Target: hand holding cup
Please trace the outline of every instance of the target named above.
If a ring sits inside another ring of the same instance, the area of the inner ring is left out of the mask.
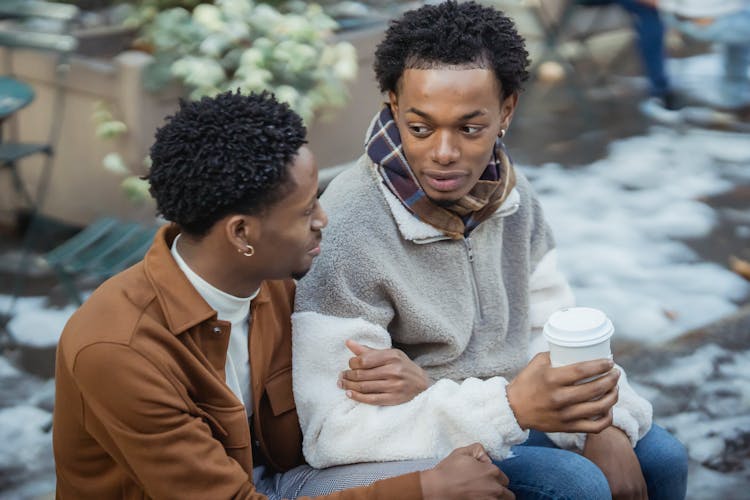
[[[550,353],[538,353],[507,387],[508,400],[520,426],[546,432],[579,432],[596,433],[611,425],[612,420],[611,409],[617,401],[617,383],[620,375],[611,358],[609,343],[613,330],[611,323],[602,312],[588,308],[570,308],[553,314],[544,329],[544,334],[550,344]]]

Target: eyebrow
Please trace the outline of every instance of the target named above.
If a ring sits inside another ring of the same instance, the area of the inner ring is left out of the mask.
[[[486,112],[482,110],[475,110],[475,111],[465,114],[459,117],[459,121],[464,121],[469,120],[476,117],[481,116],[486,114]],[[413,113],[426,119],[431,119],[431,116],[427,113],[412,107],[406,111]]]

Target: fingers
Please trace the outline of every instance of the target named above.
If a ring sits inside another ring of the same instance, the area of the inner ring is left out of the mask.
[[[484,449],[481,444],[477,443],[473,443],[473,444],[461,447],[456,448],[448,455],[449,457],[453,456],[457,456],[461,455],[475,457],[477,446],[484,453]]]
[[[362,393],[357,391],[347,390],[345,395],[349,398],[355,401],[375,406],[391,406],[400,404],[404,402],[404,398],[399,395],[391,393]]]
[[[578,384],[574,387],[579,390],[581,397],[585,397],[587,399],[594,399],[600,397],[609,392],[614,388],[617,387],[621,373],[619,369],[614,368],[610,372],[603,376],[598,378],[581,384]]]
[[[361,369],[371,369],[397,361],[402,353],[396,349],[375,349],[357,344],[356,349],[363,349],[354,357],[350,358],[349,362],[349,366],[352,370]],[[350,342],[354,344],[357,343],[348,339],[347,346],[354,352],[349,345]]]
[[[486,463],[491,463],[491,460],[483,446],[479,443],[475,443],[469,446],[471,452],[471,456],[481,462]]]
[[[585,402],[566,408],[560,412],[561,420],[566,421],[572,421],[576,420],[596,418],[607,414],[612,407],[617,403],[619,391],[616,386],[609,392],[598,399]]]
[[[598,360],[592,360],[556,368],[549,371],[549,381],[554,384],[562,386],[571,385],[585,379],[602,375],[610,371],[614,366],[613,360],[608,359],[602,359]]]
[[[349,350],[357,356],[358,356],[372,350],[372,348],[366,347],[351,339],[345,340],[345,344]]]
[[[340,375],[341,379],[352,382],[357,382],[379,380],[385,380],[395,378],[399,375],[396,372],[396,367],[386,366],[378,366],[371,368],[362,368],[346,370],[342,371]]]
[[[570,422],[565,425],[565,432],[577,432],[597,434],[612,425],[612,411],[610,410],[606,415],[595,420],[588,418]]]
[[[498,467],[499,477],[500,482],[502,485],[507,487],[509,483],[509,479],[505,473]]]
[[[551,396],[551,401],[554,408],[561,409],[601,398],[616,388],[620,375],[619,370],[614,370],[601,377],[583,384],[569,386],[557,389]]]
[[[450,455],[466,455],[481,461],[480,457],[484,456],[488,458],[486,451],[481,443],[472,443],[472,444],[454,449]]]
[[[347,391],[352,391],[365,394],[388,393],[400,393],[405,391],[406,389],[405,385],[398,381],[382,380],[355,382],[350,381],[346,379],[341,379],[340,382],[339,387]]]

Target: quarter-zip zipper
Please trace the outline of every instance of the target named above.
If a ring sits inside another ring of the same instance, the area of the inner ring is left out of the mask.
[[[474,295],[475,305],[479,322],[483,322],[483,313],[479,290],[477,283],[477,279],[476,266],[475,266],[473,249],[470,237],[465,237],[463,240],[467,251],[470,268],[470,277]]]

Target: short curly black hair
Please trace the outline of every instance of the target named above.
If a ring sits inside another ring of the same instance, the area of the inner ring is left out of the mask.
[[[492,69],[497,77],[504,98],[522,90],[522,85],[529,77],[527,69],[530,62],[523,37],[519,35],[513,21],[498,10],[471,2],[460,3],[451,0],[435,5],[426,5],[418,9],[406,12],[400,19],[392,21],[383,40],[378,46],[375,53],[374,69],[381,91],[398,93],[397,86],[405,69],[430,69],[449,66]]]
[[[218,220],[232,213],[253,214],[260,213],[284,196],[292,186],[288,185],[288,169],[301,146],[306,143],[306,130],[300,117],[286,104],[278,102],[272,94],[266,92],[243,95],[239,91],[223,93],[192,102],[181,101],[179,110],[167,119],[166,124],[157,130],[150,154],[152,165],[146,177],[150,184],[150,192],[156,201],[158,210],[166,219],[176,223],[186,232],[197,237],[204,236]]]

